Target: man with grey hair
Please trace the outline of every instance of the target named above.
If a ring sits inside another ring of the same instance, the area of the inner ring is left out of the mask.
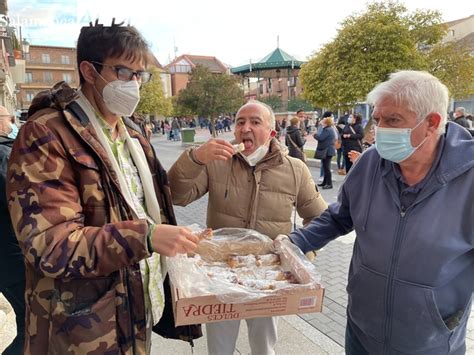
[[[465,108],[463,107],[457,107],[455,110],[454,114],[454,118],[453,122],[454,122],[466,128],[466,129],[470,129],[470,126],[468,121],[465,116]]]
[[[453,123],[445,124],[448,105],[448,90],[439,80],[427,72],[401,71],[390,75],[389,80],[378,85],[368,94],[368,102],[372,105],[376,136],[375,145],[364,152],[352,168],[339,192],[338,201],[330,205],[324,213],[305,227],[290,234],[289,239],[304,251],[321,248],[330,241],[353,230],[357,235],[349,271],[346,340],[346,354],[408,354],[429,355],[464,354],[466,350],[465,339],[467,322],[469,318],[474,284],[474,203],[474,142],[466,130]],[[278,236],[274,244],[284,243],[288,236]]]
[[[207,217],[207,226],[214,229],[228,227],[253,229],[272,238],[276,237],[279,233],[290,233],[292,225],[291,218],[294,204],[305,224],[322,213],[328,206],[316,189],[314,182],[307,167],[301,160],[287,156],[286,152],[281,150],[279,142],[274,137],[274,115],[270,107],[258,101],[250,101],[237,111],[234,134],[236,146],[222,139],[212,139],[198,148],[193,148],[184,152],[169,171],[170,184],[174,204],[184,206],[198,199],[209,192],[209,201]],[[264,355],[273,354],[277,338],[277,317],[247,319],[249,339],[252,354]],[[233,320],[207,324],[207,341],[209,355],[233,355],[240,325],[240,320]]]

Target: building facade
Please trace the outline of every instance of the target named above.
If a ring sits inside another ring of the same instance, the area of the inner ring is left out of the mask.
[[[165,66],[165,70],[170,74],[171,82],[171,90],[172,96],[176,95],[188,85],[191,71],[198,65],[208,68],[212,73],[223,74],[229,74],[229,67],[213,56],[202,56],[185,54],[178,57],[172,61],[172,62]]]
[[[8,26],[8,19],[5,15],[5,20],[0,23],[0,105],[4,106],[13,115],[15,114],[17,102],[16,101],[16,79],[12,73],[12,69],[17,69],[21,66],[15,58],[14,52],[18,52],[18,49],[15,49],[14,42],[15,36],[13,27]],[[21,58],[18,58],[19,62],[21,62]]]
[[[25,53],[25,76],[23,84],[19,84],[18,101],[18,106],[20,110],[24,111],[28,110],[31,102],[38,92],[49,89],[56,83],[60,81],[64,81],[72,87],[79,87],[79,78],[76,61],[76,49],[71,47],[60,47],[40,45],[29,45],[29,53]]]

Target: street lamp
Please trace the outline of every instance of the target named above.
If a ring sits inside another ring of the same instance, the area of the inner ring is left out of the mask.
[[[26,59],[26,58],[29,53],[29,49],[30,45],[28,41],[25,39],[24,38],[22,42],[22,46],[23,58]]]

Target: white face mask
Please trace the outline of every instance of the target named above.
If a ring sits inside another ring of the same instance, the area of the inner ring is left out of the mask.
[[[140,100],[139,85],[136,80],[125,81],[117,80],[108,83],[104,88],[101,96],[108,110],[113,113],[120,116],[130,116],[136,108]]]
[[[264,144],[258,147],[254,152],[247,156],[241,153],[242,157],[247,161],[250,166],[254,166],[265,157],[269,149],[269,145],[268,143],[272,138],[272,131],[271,129],[268,137]]]
[[[264,144],[257,148],[254,152],[247,156],[241,154],[242,156],[247,162],[250,166],[255,166],[258,162],[262,160],[263,158],[267,153],[269,149],[268,145]]]

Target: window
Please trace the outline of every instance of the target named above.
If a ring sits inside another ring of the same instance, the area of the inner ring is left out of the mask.
[[[288,80],[288,85],[291,86],[296,86],[296,77],[290,77]]]
[[[61,55],[61,64],[70,64],[70,60],[69,56],[65,55]]]
[[[30,101],[30,103],[33,99],[35,95],[35,93],[31,91],[27,91],[26,94],[26,101]]]
[[[30,83],[34,81],[33,80],[32,73],[30,72],[26,72],[25,75],[25,81],[26,83]]]
[[[63,82],[64,80],[67,84],[68,83],[72,82],[72,75],[69,73],[63,73]]]
[[[42,63],[51,63],[50,59],[50,55],[48,54],[42,54]]]
[[[43,77],[44,75],[44,82],[49,83],[53,81],[53,76],[52,72],[46,71],[48,72],[44,72]]]

